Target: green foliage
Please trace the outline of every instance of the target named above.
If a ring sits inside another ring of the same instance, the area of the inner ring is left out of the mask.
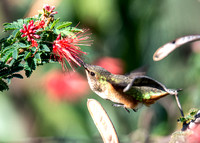
[[[2,26],[4,26],[4,32],[10,31],[11,33],[9,36],[0,40],[0,91],[8,90],[8,84],[12,78],[18,78],[22,79],[24,77],[17,72],[21,71],[25,71],[26,77],[30,77],[33,71],[36,70],[37,66],[46,63],[56,62],[55,56],[52,56],[52,49],[54,41],[60,33],[64,36],[69,35],[75,35],[74,32],[82,31],[81,29],[69,27],[73,22],[59,22],[60,20],[59,18],[55,19],[52,17],[48,17],[44,18],[44,15],[40,14],[37,17],[31,18],[20,19],[11,23],[6,23]],[[30,37],[33,39],[29,40],[27,35],[22,36],[24,33],[20,30],[22,29],[26,31],[24,28],[25,24],[28,30],[31,26],[30,21],[33,20],[35,28],[42,20],[45,22],[44,27],[36,28],[33,34],[40,36],[40,38]],[[35,41],[37,45],[33,45],[33,41]]]
[[[65,28],[72,24],[72,22],[64,22],[55,28],[59,29],[64,28]]]
[[[61,20],[59,18],[57,19],[50,25],[50,29],[53,29],[56,24]]]
[[[8,90],[9,89],[7,83],[1,79],[0,80],[0,89],[1,91],[6,90]]]
[[[198,109],[193,108],[191,109],[190,109],[189,113],[183,117],[179,118],[178,121],[184,123],[188,123],[193,120],[195,119],[195,115],[197,114],[198,110]]]

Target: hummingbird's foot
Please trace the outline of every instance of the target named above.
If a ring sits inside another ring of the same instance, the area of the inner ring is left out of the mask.
[[[124,108],[129,114],[130,112],[125,106]]]
[[[124,104],[118,104],[120,103],[116,104],[118,103],[114,104],[111,106],[117,107],[121,107],[125,109],[129,114],[131,112],[126,108]]]
[[[137,109],[131,109],[135,112],[137,112],[139,110]]]

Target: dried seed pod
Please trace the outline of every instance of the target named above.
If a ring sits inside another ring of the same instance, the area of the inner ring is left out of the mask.
[[[167,43],[156,50],[156,51],[153,56],[153,60],[155,61],[159,61],[166,57],[169,54],[177,48],[187,43],[198,40],[200,39],[200,35],[187,35],[189,36],[184,36],[172,41],[168,43]]]
[[[88,109],[93,120],[95,124],[101,135],[104,142],[105,143],[119,143],[119,141],[114,127],[111,121],[106,112],[99,102],[94,99],[88,99],[87,104]]]

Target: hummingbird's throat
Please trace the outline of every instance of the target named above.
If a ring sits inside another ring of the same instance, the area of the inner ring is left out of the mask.
[[[93,77],[92,78],[88,72],[86,73],[87,75],[87,77],[89,85],[92,91],[94,92],[102,98],[105,99],[107,99],[107,97],[104,91],[105,91],[106,87],[106,78],[103,76],[99,76],[99,78]]]

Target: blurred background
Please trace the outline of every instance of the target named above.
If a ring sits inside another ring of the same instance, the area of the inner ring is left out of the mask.
[[[200,94],[200,42],[195,42],[184,46],[176,50],[166,58],[158,62],[153,62],[152,57],[157,48],[170,41],[185,35],[200,34],[200,0],[166,0],[128,0],[124,1],[120,0],[61,0],[54,1],[36,0],[0,0],[0,25],[6,22],[11,22],[24,17],[33,16],[42,8],[45,3],[56,6],[58,13],[55,17],[60,17],[62,21],[72,21],[75,27],[80,21],[79,28],[89,28],[92,34],[90,38],[94,40],[92,47],[83,47],[83,50],[89,52],[84,61],[102,66],[114,73],[122,74],[145,65],[149,67],[147,75],[159,81],[164,84],[169,88],[181,88],[185,89],[180,93],[180,99],[184,111],[188,112],[190,108],[200,108],[199,98]],[[0,93],[0,142],[43,142],[48,143],[55,142],[55,143],[76,142],[102,142],[101,138],[89,114],[86,104],[88,98],[93,98],[98,100],[105,109],[113,122],[120,139],[121,143],[138,142],[168,142],[172,133],[177,130],[181,130],[181,124],[176,122],[180,114],[173,95],[161,99],[149,108],[144,107],[136,112],[127,113],[124,109],[113,107],[111,102],[103,100],[91,91],[86,80],[85,74],[82,68],[77,68],[77,72],[63,73],[60,64],[47,64],[38,68],[30,78],[21,80],[17,79],[12,80],[9,91]],[[0,38],[3,38],[7,33],[0,32]],[[0,26],[1,32],[4,28]]]

